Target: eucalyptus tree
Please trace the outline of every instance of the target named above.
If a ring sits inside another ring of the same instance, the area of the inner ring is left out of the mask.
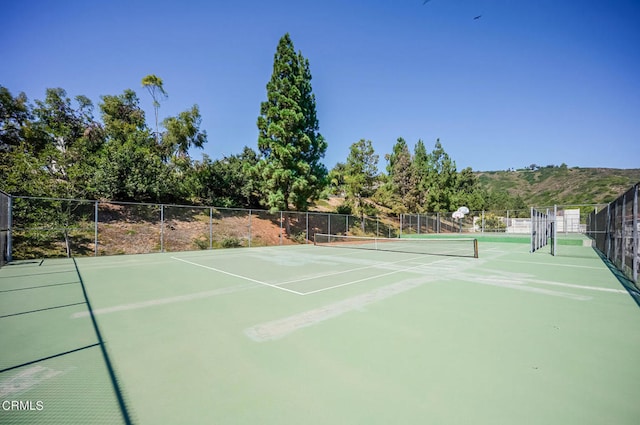
[[[166,99],[168,95],[164,89],[162,79],[154,74],[146,75],[142,80],[142,86],[146,88],[153,100],[153,105],[155,116],[155,137],[156,143],[159,143],[159,133],[158,118],[160,103],[160,99]]]

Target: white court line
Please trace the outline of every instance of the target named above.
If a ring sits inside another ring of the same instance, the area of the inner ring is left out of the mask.
[[[299,295],[305,295],[303,293],[286,288],[279,287],[279,286],[254,279],[244,276],[236,274],[219,269],[212,267],[203,265],[186,260],[175,257],[171,257],[172,259],[203,268],[245,280],[281,290]]]
[[[573,284],[541,280],[532,280],[529,282],[540,284],[559,286],[571,288],[590,290],[596,291],[618,293],[627,294],[629,291],[619,289],[600,287],[594,287],[582,285]]]
[[[213,290],[171,297],[148,300],[134,303],[118,305],[110,307],[101,308],[93,310],[93,314],[97,315],[106,314],[123,311],[134,310],[162,305],[177,303],[207,298],[236,292],[257,287],[257,285],[252,285],[246,284],[242,286],[235,286]],[[71,317],[75,319],[90,316],[90,312],[86,311],[83,311],[72,314]]]
[[[341,284],[336,285],[312,291],[301,293],[301,295],[308,295],[317,293],[337,288],[354,284],[386,276],[419,268],[431,265],[438,262],[446,261],[449,259],[444,259],[432,263],[422,264],[415,266],[393,271],[386,273],[368,277]]]
[[[604,267],[586,266],[579,265],[561,264],[548,263],[518,260],[500,260],[498,261],[509,262],[518,263],[535,264],[549,266],[569,267],[572,268],[584,268],[589,269],[604,270]]]
[[[341,274],[362,270],[373,268],[382,268],[386,266],[396,264],[422,258],[425,256],[420,256],[418,257],[414,257],[407,259],[391,262],[370,264],[366,266],[342,271],[324,274],[283,282],[279,282],[278,285],[282,285],[301,282],[316,279],[324,278]]]

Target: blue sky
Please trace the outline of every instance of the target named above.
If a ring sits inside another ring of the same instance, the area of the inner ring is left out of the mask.
[[[324,163],[330,168],[347,157],[350,145],[362,138],[371,140],[380,158],[379,169],[385,169],[384,156],[400,136],[412,146],[421,138],[430,150],[438,137],[460,169],[469,166],[476,170],[500,170],[535,163],[590,167],[640,168],[640,2],[636,0],[591,1],[447,0],[393,0],[150,1],[134,0],[49,2],[27,0],[3,3],[0,31],[0,83],[16,95],[23,90],[31,101],[44,98],[46,87],[63,87],[70,96],[87,95],[97,107],[101,95],[118,95],[128,88],[135,89],[152,125],[151,100],[139,83],[146,74],[161,76],[169,96],[160,109],[161,118],[178,113],[198,103],[209,139],[204,151],[214,158],[239,153],[245,145],[257,149],[256,121],[272,70],[273,57],[280,36],[289,31],[295,46],[310,62],[320,128],[329,145]]]

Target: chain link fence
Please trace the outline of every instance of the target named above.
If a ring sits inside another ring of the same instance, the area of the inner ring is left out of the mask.
[[[312,242],[314,233],[325,233],[339,235],[372,236],[393,238],[419,234],[438,233],[496,233],[531,234],[530,210],[472,211],[461,219],[452,218],[452,213],[403,214],[396,216],[359,216],[322,212],[299,212],[285,211],[273,213],[265,210],[84,200],[11,196],[4,194],[0,199],[0,206],[6,213],[0,216],[5,251],[15,259],[63,257],[74,255],[108,255],[201,250],[221,248],[304,244]],[[597,205],[584,206],[563,206],[558,208],[558,232],[584,232],[589,211],[599,210]]]
[[[400,214],[400,233],[404,235],[409,234],[440,233],[502,233],[527,235],[531,233],[531,210],[501,210],[471,211],[461,219],[453,218],[453,212],[446,212],[422,214]],[[582,204],[580,205],[568,205],[541,207],[536,207],[542,210],[557,210],[556,223],[556,231],[561,234],[586,233],[588,214],[603,208],[607,204]]]
[[[282,211],[273,213],[265,210],[100,201],[16,196],[12,198],[7,195],[6,199],[14,201],[5,208],[7,220],[13,220],[11,227],[12,252],[14,259],[23,259],[53,257],[69,257],[73,255],[108,255],[170,252],[224,248],[301,244],[312,243],[314,233],[349,234],[391,237],[400,236],[398,217],[361,217],[331,213]]]
[[[638,286],[638,274],[640,267],[640,214],[638,208],[638,200],[640,189],[640,183],[638,183],[617,199],[598,211],[593,212],[588,216],[587,233],[594,241],[596,248],[622,272]]]
[[[9,261],[11,260],[10,255],[10,248],[9,244],[10,238],[9,234],[11,225],[11,199],[9,195],[4,192],[0,191],[0,268]]]

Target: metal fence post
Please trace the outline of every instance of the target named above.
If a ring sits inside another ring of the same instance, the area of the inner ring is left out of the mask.
[[[99,219],[98,214],[99,208],[98,201],[95,201],[94,214],[94,222],[95,220],[94,227],[94,256],[98,256],[98,223]]]
[[[607,204],[607,211],[606,220],[604,224],[604,230],[606,257],[610,259],[612,257],[610,256],[611,250],[611,244],[610,237],[611,239],[610,230],[610,208],[611,204]]]
[[[12,225],[13,203],[13,196],[9,195],[8,197],[7,226],[8,229],[7,234],[7,261],[10,262],[12,261]]]
[[[310,213],[306,212],[306,229],[305,227],[306,242],[308,245],[309,241],[309,214]]]
[[[531,242],[531,247],[530,252],[534,252],[535,250],[535,227],[536,227],[534,223],[535,218],[534,215],[534,210],[531,206],[530,217],[531,226],[530,230]]]
[[[625,240],[627,235],[626,226],[627,222],[626,217],[626,209],[627,205],[626,200],[626,196],[623,195],[622,198],[621,221],[621,251],[620,249],[621,255],[620,263],[621,265],[621,269],[624,270],[626,260],[625,251],[625,245],[626,247]]]
[[[161,211],[160,209],[161,215],[161,223],[160,242],[160,252],[164,252],[164,205],[161,204]]]
[[[213,209],[211,206],[209,209],[209,249],[212,249],[213,233],[213,218],[212,220],[213,213]]]
[[[249,216],[248,235],[248,247],[251,247],[252,231],[252,211],[253,210],[249,209]]]
[[[510,226],[508,225],[510,224],[509,217],[509,210],[506,210],[506,227],[505,232],[509,233],[509,230],[508,230]]]
[[[557,205],[554,205],[554,213],[552,225],[552,254],[555,256],[557,252],[557,224],[556,220],[557,214]]]
[[[638,213],[639,215],[638,206],[638,193],[640,189],[640,185],[636,185],[633,194],[633,239],[632,241],[633,245],[632,249],[633,255],[633,269],[632,273],[634,282],[638,283],[638,270],[640,261],[638,249],[640,244],[638,226]]]
[[[283,213],[284,212],[280,211],[280,233],[279,244],[282,245],[283,243]]]

